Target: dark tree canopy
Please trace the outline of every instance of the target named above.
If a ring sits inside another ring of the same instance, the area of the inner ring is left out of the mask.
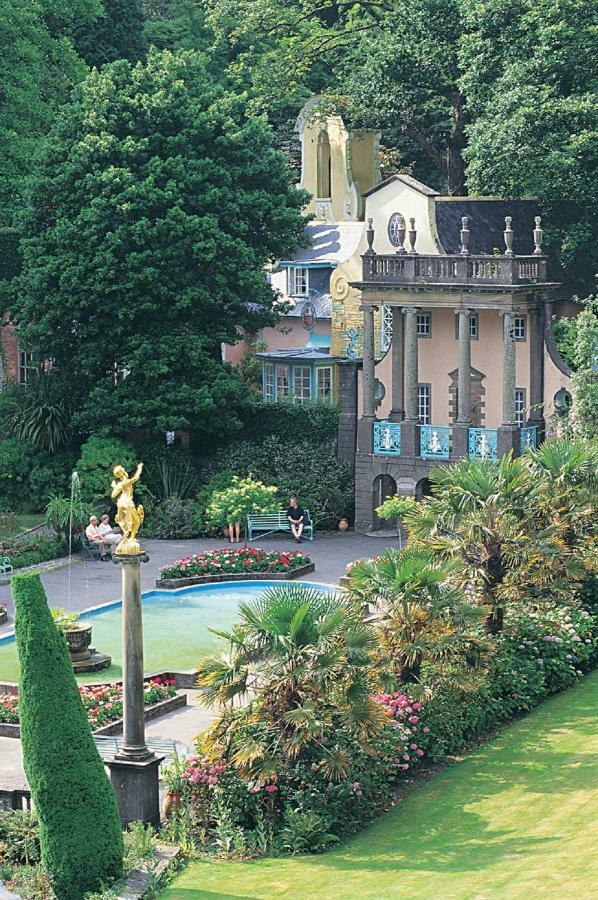
[[[103,10],[94,23],[85,25],[77,30],[75,40],[77,50],[89,66],[99,66],[121,59],[126,59],[132,62],[144,59],[147,51],[147,44],[144,32],[145,16],[141,0],[102,0]]]
[[[52,358],[55,375],[68,384],[76,407],[75,423],[88,432],[104,427],[114,433],[131,427],[212,429],[230,426],[235,399],[246,390],[220,358],[220,343],[235,341],[239,326],[254,331],[276,319],[275,296],[264,277],[265,265],[290,253],[304,224],[300,209],[306,198],[290,186],[289,169],[282,155],[272,149],[270,132],[262,120],[247,116],[244,98],[230,94],[209,76],[203,56],[194,52],[151,52],[146,67],[119,61],[92,73],[78,88],[72,103],[63,109],[49,137],[31,200],[23,244],[23,270],[11,312],[25,345],[41,359]]]

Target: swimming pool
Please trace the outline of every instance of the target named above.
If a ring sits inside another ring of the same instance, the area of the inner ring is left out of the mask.
[[[169,590],[152,590],[143,593],[144,669],[147,674],[161,670],[182,671],[194,668],[199,661],[225,644],[208,629],[229,630],[236,620],[239,601],[250,601],[270,587],[280,586],[281,582],[250,581],[241,583],[229,582]],[[114,680],[121,678],[121,602],[117,601],[82,613],[79,618],[89,620],[93,623],[92,644],[97,650],[113,657],[110,668],[77,676],[79,682]],[[14,636],[0,637],[0,681],[17,682],[19,669]],[[304,585],[331,591],[331,586],[312,583],[300,582]]]

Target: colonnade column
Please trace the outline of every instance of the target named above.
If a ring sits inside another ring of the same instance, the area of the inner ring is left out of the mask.
[[[457,313],[458,319],[458,395],[457,424],[470,426],[471,421],[471,344],[470,321],[471,311],[467,309],[458,309]]]
[[[514,317],[512,311],[504,311],[503,316],[503,401],[502,426],[516,426],[515,396],[516,380],[516,347],[514,335]]]
[[[392,407],[390,417],[391,421],[400,422],[404,416],[404,380],[403,367],[404,361],[403,338],[403,314],[400,307],[392,307],[392,333],[391,354],[392,376]]]
[[[530,408],[528,419],[529,424],[543,427],[543,411],[542,407],[544,390],[544,307],[540,299],[538,306],[530,310],[529,317],[530,390],[528,404]]]
[[[362,414],[358,424],[357,439],[358,452],[371,453],[373,448],[372,426],[375,416],[375,353],[374,312],[375,306],[362,306],[364,327],[363,332],[362,371]]]
[[[419,455],[419,446],[417,429],[418,419],[418,352],[417,315],[420,310],[416,307],[403,307],[402,310],[405,315],[404,328],[404,347],[405,369],[404,381],[405,401],[405,418],[401,426],[401,455],[407,457],[414,457]]]
[[[514,314],[512,310],[507,310],[501,313],[503,320],[503,357],[502,378],[503,386],[502,425],[498,428],[497,443],[498,457],[502,456],[511,451],[517,456],[520,449],[520,441],[519,430],[516,423],[515,392],[516,384],[516,346],[514,334]]]
[[[471,340],[470,321],[471,311],[467,309],[456,309],[458,328],[458,371],[457,394],[457,407],[455,423],[452,432],[452,456],[456,458],[468,457],[468,449],[469,428],[471,424]]]

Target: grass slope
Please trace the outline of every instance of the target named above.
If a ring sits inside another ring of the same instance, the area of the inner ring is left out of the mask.
[[[598,774],[596,763],[598,732],[594,716],[598,691],[598,673],[593,673],[576,687],[544,703],[539,709],[505,729],[492,743],[444,771],[407,797],[392,811],[334,851],[324,855],[241,862],[203,861],[192,863],[162,895],[163,900],[193,900],[207,898],[339,898],[457,898],[461,900],[591,897],[598,881],[597,838]]]

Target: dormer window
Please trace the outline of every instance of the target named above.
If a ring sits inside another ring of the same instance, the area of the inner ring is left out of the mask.
[[[307,267],[290,267],[288,270],[288,288],[287,292],[289,296],[296,297],[303,297],[308,296],[309,290],[309,276]]]

